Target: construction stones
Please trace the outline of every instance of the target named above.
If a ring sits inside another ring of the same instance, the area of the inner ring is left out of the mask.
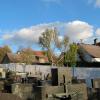
[[[31,84],[26,84],[14,83],[16,84],[12,84],[12,94],[15,94],[24,100],[34,100],[34,94],[33,85]]]
[[[72,97],[72,100],[87,100],[87,89],[86,84],[82,83],[80,84],[70,84],[66,86],[66,90],[68,90],[68,95],[69,93]]]
[[[54,97],[53,99],[52,94],[61,93],[65,92],[64,91],[63,86],[51,86],[45,85],[47,86],[39,86],[35,88],[35,100],[54,100]],[[56,100],[56,99],[55,98],[55,100]]]

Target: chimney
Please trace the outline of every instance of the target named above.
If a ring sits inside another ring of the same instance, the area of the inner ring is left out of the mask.
[[[97,38],[95,38],[94,40],[94,44],[95,46],[97,42]]]
[[[83,39],[80,39],[81,45],[83,43]]]
[[[18,51],[17,50],[17,54],[20,54],[22,52]]]

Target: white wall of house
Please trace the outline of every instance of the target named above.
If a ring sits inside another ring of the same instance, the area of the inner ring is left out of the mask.
[[[100,62],[100,58],[93,58],[93,61],[96,62]]]

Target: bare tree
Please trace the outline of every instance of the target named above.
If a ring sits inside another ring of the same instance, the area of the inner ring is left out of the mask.
[[[52,66],[55,65],[57,65],[59,58],[58,60],[57,54],[58,50],[61,54],[61,52],[65,52],[67,50],[68,42],[69,40],[67,36],[66,36],[61,39],[59,39],[59,35],[57,31],[57,29],[47,29],[46,31],[42,33],[42,35],[39,39],[39,43],[43,50],[47,51],[47,55],[49,59],[50,63],[51,61]]]
[[[34,51],[30,48],[25,48],[27,49],[22,49],[20,52],[22,60],[25,64],[32,64],[35,59],[33,52]]]
[[[20,51],[21,61],[22,59],[21,63],[25,63],[23,65],[23,72],[25,72],[26,65],[28,64],[32,64],[35,60],[34,53],[33,55],[33,50],[30,48],[25,48],[27,49],[23,49]]]

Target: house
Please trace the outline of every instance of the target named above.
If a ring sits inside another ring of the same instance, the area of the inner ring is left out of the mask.
[[[78,66],[89,67],[100,67],[100,46],[89,44],[78,44],[78,54],[80,59],[80,63],[79,61]]]
[[[79,44],[78,47],[79,47],[78,52],[80,55],[81,57],[82,55],[83,60],[87,62],[100,62],[100,47],[96,45],[84,44]]]
[[[76,60],[77,58],[76,65],[78,67],[100,67],[100,46],[92,44],[86,44],[80,43],[82,44],[78,44],[78,50],[76,56],[77,57]],[[62,60],[63,61],[65,66],[68,66],[69,65],[69,61],[64,61],[66,60],[64,56],[65,53],[63,53],[61,54]]]
[[[48,58],[45,54],[45,52],[43,51],[33,51],[35,58],[37,63],[49,63]]]
[[[1,63],[3,64],[14,63],[24,63],[23,58],[21,53],[13,54],[15,53],[7,53],[4,57]],[[48,58],[43,51],[33,51],[33,56],[32,54],[33,59],[33,63],[31,64],[49,64]],[[35,59],[34,60],[34,58],[35,58]]]
[[[19,54],[7,53],[4,57],[2,61],[0,62],[3,64],[14,63],[18,63],[22,61],[22,59],[20,55]]]

